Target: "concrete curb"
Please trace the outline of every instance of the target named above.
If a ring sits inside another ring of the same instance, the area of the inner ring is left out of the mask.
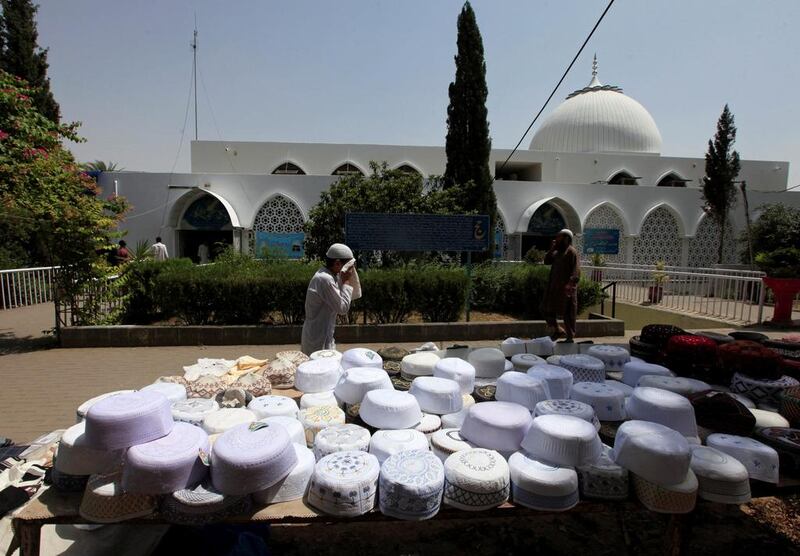
[[[60,346],[66,348],[109,347],[142,347],[208,345],[270,345],[299,344],[302,326],[172,326],[123,325],[110,326],[64,327],[60,333]],[[502,321],[498,322],[414,323],[375,325],[341,325],[336,327],[336,340],[340,343],[381,343],[419,342],[449,340],[501,340],[507,337],[538,337],[546,334],[545,321]],[[587,320],[578,320],[577,329],[579,337],[625,336],[624,321],[592,314]]]

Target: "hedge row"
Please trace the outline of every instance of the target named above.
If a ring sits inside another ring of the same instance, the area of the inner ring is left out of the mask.
[[[315,264],[260,261],[233,255],[212,265],[196,266],[187,260],[175,259],[160,263],[152,262],[130,265],[125,276],[128,293],[123,321],[130,324],[144,324],[175,319],[186,324],[254,324],[269,321],[279,324],[300,324],[303,319],[306,288],[310,279],[319,266]],[[350,316],[352,322],[359,321],[365,312],[370,322],[381,323],[406,322],[412,313],[418,313],[425,322],[453,322],[459,319],[465,305],[469,278],[464,268],[427,265],[362,271],[360,276],[364,297],[353,303]],[[473,274],[473,308],[507,314],[523,318],[540,318],[539,304],[547,283],[547,267],[528,265],[485,265],[475,267]],[[582,280],[579,286],[579,311],[599,301],[601,295],[597,284]]]

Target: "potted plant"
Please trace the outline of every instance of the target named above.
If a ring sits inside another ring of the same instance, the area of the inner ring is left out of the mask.
[[[602,254],[597,253],[593,253],[591,259],[592,264],[593,268],[591,274],[591,280],[595,282],[602,282],[603,278],[603,273],[602,268],[605,264]]]
[[[653,304],[660,303],[663,297],[663,286],[669,278],[665,270],[666,263],[662,259],[655,264],[655,269],[652,274],[653,285],[648,287],[648,301]]]
[[[800,290],[800,249],[792,247],[777,249],[770,252],[759,252],[755,258],[756,265],[768,275],[762,279],[765,285],[773,291],[775,303],[772,322],[776,324],[790,324],[792,320],[793,299]]]

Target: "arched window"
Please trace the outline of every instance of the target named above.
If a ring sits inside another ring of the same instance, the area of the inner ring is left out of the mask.
[[[185,210],[179,225],[180,230],[230,230],[232,226],[230,217],[222,202],[212,195],[204,194],[192,202]]]
[[[719,240],[719,226],[717,222],[705,214],[700,222],[694,236],[689,242],[688,262],[689,266],[695,268],[711,268],[718,262]],[[724,238],[723,259],[724,264],[737,263],[736,237],[730,222],[726,222]]]
[[[657,184],[657,186],[662,187],[686,187],[687,180],[682,179],[676,174],[671,172],[662,178]]]
[[[421,175],[419,171],[415,168],[407,164],[405,164],[395,169],[398,171],[398,172]]]
[[[619,213],[609,205],[605,204],[595,208],[586,218],[584,223],[583,230],[595,228],[606,229],[615,229],[619,231],[619,252],[616,254],[604,254],[603,257],[606,262],[611,263],[625,263],[626,244],[625,229],[624,223]],[[583,236],[576,236],[576,248],[581,256],[586,256],[583,252]]]
[[[638,185],[638,181],[639,177],[635,177],[625,171],[620,171],[611,178],[608,183],[615,185]]]
[[[283,163],[274,170],[273,170],[272,174],[281,175],[304,175],[307,173],[300,168],[300,167],[293,163],[287,161]]]
[[[639,236],[635,238],[633,246],[633,264],[655,265],[658,261],[665,261],[667,265],[678,266],[681,262],[682,243],[678,223],[672,212],[662,205],[648,214],[642,224]]]
[[[337,176],[344,176],[358,174],[363,175],[363,173],[358,167],[348,162],[341,165],[333,171],[332,175]]]
[[[302,232],[304,223],[303,215],[299,208],[293,201],[282,195],[277,195],[262,205],[255,217],[253,228],[256,231],[260,231],[274,233],[285,233]]]

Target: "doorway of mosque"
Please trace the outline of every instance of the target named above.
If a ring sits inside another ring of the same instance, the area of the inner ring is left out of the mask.
[[[214,196],[206,194],[199,197],[188,206],[181,219],[177,232],[178,257],[192,258],[193,262],[210,262],[229,246],[233,245],[233,230],[229,214],[221,202]]]
[[[539,207],[532,216],[528,224],[527,232],[521,235],[521,254],[523,257],[532,247],[543,251],[547,251],[556,235],[559,231],[567,227],[565,218],[559,209],[553,204],[548,202]]]

